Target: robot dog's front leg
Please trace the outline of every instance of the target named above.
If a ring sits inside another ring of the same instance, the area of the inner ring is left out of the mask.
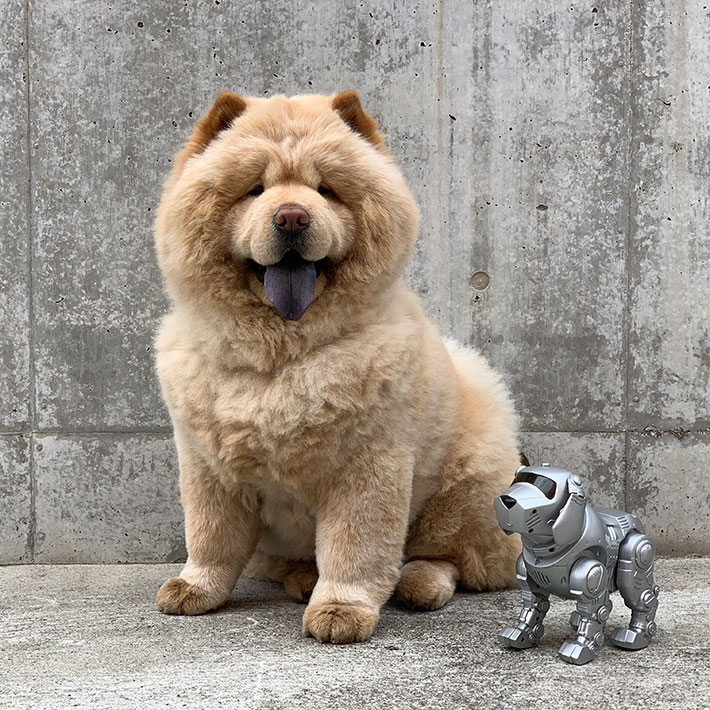
[[[645,648],[656,631],[655,616],[658,604],[659,589],[653,579],[654,551],[651,541],[643,533],[633,532],[621,543],[616,570],[616,579],[618,588],[626,604],[633,611],[629,627],[619,627],[614,630],[611,637],[613,644],[626,649],[635,650]]]
[[[520,649],[532,647],[541,639],[544,633],[543,620],[550,606],[547,592],[543,590],[533,581],[529,579],[521,554],[516,565],[516,576],[522,593],[523,607],[520,613],[517,627],[507,627],[500,631],[498,635],[499,640],[504,644],[511,647]]]
[[[577,638],[573,641],[565,641],[559,649],[559,656],[567,662],[577,665],[582,665],[594,659],[596,651],[604,644],[603,626],[610,614],[612,605],[609,599],[608,578],[604,565],[594,559],[584,559],[575,563],[570,574],[570,591],[578,597],[576,612],[573,615],[572,624],[577,623]]]

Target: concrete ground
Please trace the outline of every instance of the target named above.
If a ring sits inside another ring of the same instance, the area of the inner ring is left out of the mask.
[[[180,569],[175,565],[87,566],[17,566],[0,568],[0,707],[5,708],[246,708],[546,708],[710,708],[710,635],[706,629],[710,607],[710,559],[663,559],[658,562],[657,579],[662,591],[658,617],[659,633],[649,649],[628,653],[607,644],[593,663],[583,667],[568,666],[556,657],[557,648],[569,631],[570,602],[555,602],[548,616],[546,636],[539,648],[518,652],[498,646],[495,632],[518,614],[518,593],[459,594],[441,611],[415,614],[391,604],[385,607],[373,640],[357,646],[324,646],[299,634],[303,607],[288,599],[279,585],[242,580],[225,609],[200,617],[170,617],[159,614],[153,600],[159,584]],[[609,626],[625,623],[626,612],[617,594]]]

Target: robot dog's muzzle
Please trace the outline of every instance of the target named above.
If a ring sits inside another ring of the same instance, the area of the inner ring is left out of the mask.
[[[515,483],[503,494],[495,499],[494,507],[499,524],[506,534],[521,533],[533,533],[542,519],[542,511],[550,502],[540,490],[528,482]]]
[[[500,496],[500,500],[507,510],[511,509],[518,502],[510,496],[504,494]]]

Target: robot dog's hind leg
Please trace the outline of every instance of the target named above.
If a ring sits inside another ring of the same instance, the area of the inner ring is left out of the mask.
[[[584,559],[579,561],[573,566],[570,576],[570,590],[578,596],[577,607],[570,621],[574,629],[576,624],[577,638],[573,641],[565,641],[559,649],[559,655],[566,662],[577,665],[582,665],[594,659],[596,651],[604,644],[603,626],[610,614],[612,605],[609,599],[608,580],[605,567],[597,560]]]
[[[549,608],[548,594],[528,578],[526,569],[521,555],[518,559],[516,567],[516,576],[522,593],[523,607],[520,613],[517,627],[507,627],[501,630],[498,635],[499,640],[505,645],[519,649],[529,648],[538,643],[544,633],[543,620]]]
[[[626,537],[620,546],[616,572],[617,586],[625,603],[632,611],[629,627],[619,627],[614,630],[611,636],[612,643],[622,648],[633,650],[645,648],[656,631],[656,624],[654,620],[658,604],[659,587],[655,585],[653,577],[654,551],[652,544],[646,535],[634,531]]]

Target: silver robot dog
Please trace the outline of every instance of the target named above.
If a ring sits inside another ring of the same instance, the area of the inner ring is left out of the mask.
[[[578,634],[574,641],[564,641],[558,653],[565,662],[581,665],[591,661],[604,641],[603,628],[613,606],[609,595],[618,589],[625,603],[632,611],[630,626],[616,628],[611,635],[612,642],[622,648],[634,650],[645,648],[656,631],[655,615],[657,610],[659,589],[653,579],[654,549],[640,521],[633,515],[617,510],[595,509],[587,502],[580,477],[566,470],[544,465],[519,467],[511,487],[494,501],[498,522],[507,534],[520,533],[524,549],[517,562],[516,575],[522,594],[523,605],[517,626],[503,629],[497,637],[506,645],[517,649],[528,648],[539,642],[544,632],[543,621],[550,605],[549,594],[578,601],[569,621]]]

